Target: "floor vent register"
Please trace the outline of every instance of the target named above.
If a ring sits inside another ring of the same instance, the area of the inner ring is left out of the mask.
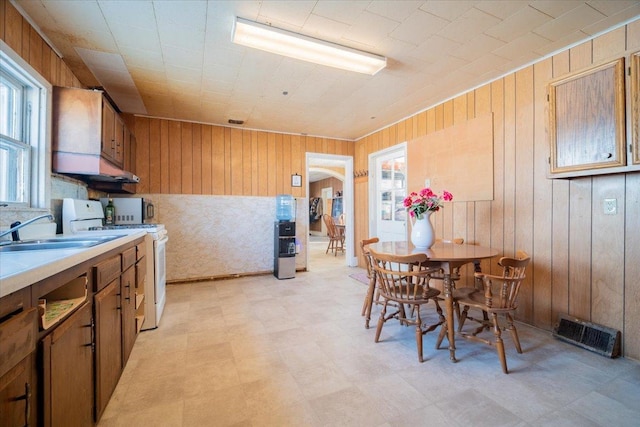
[[[608,357],[613,358],[620,356],[620,332],[614,329],[575,318],[567,315],[561,314],[558,323],[553,331],[553,336],[559,339]]]

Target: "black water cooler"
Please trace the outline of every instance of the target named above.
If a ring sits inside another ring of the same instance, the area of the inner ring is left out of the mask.
[[[295,222],[291,221],[275,221],[274,240],[274,275],[279,279],[295,278],[295,257],[296,253],[295,234]]]

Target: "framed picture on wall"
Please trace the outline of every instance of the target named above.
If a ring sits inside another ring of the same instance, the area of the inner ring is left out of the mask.
[[[302,186],[301,175],[295,174],[294,173],[291,177],[291,186],[294,187],[300,187]]]
[[[550,172],[555,173],[620,166],[626,165],[625,134],[625,109],[624,58],[620,58],[569,75],[553,81],[549,84],[549,134],[551,147]]]

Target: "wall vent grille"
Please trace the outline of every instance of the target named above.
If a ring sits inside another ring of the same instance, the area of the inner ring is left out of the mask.
[[[620,356],[620,332],[614,329],[575,318],[561,313],[559,322],[554,329],[553,334],[556,338],[608,357],[613,358]]]

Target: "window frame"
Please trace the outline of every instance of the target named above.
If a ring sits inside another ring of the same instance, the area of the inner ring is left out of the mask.
[[[12,208],[25,209],[31,208],[38,209],[49,209],[51,198],[51,129],[52,85],[2,40],[0,40],[0,64],[3,71],[13,79],[31,88],[28,92],[21,112],[26,115],[28,106],[30,103],[29,122],[28,129],[22,129],[29,141],[20,141],[29,144],[28,170],[25,183],[27,187],[25,200],[19,203],[2,201]]]

